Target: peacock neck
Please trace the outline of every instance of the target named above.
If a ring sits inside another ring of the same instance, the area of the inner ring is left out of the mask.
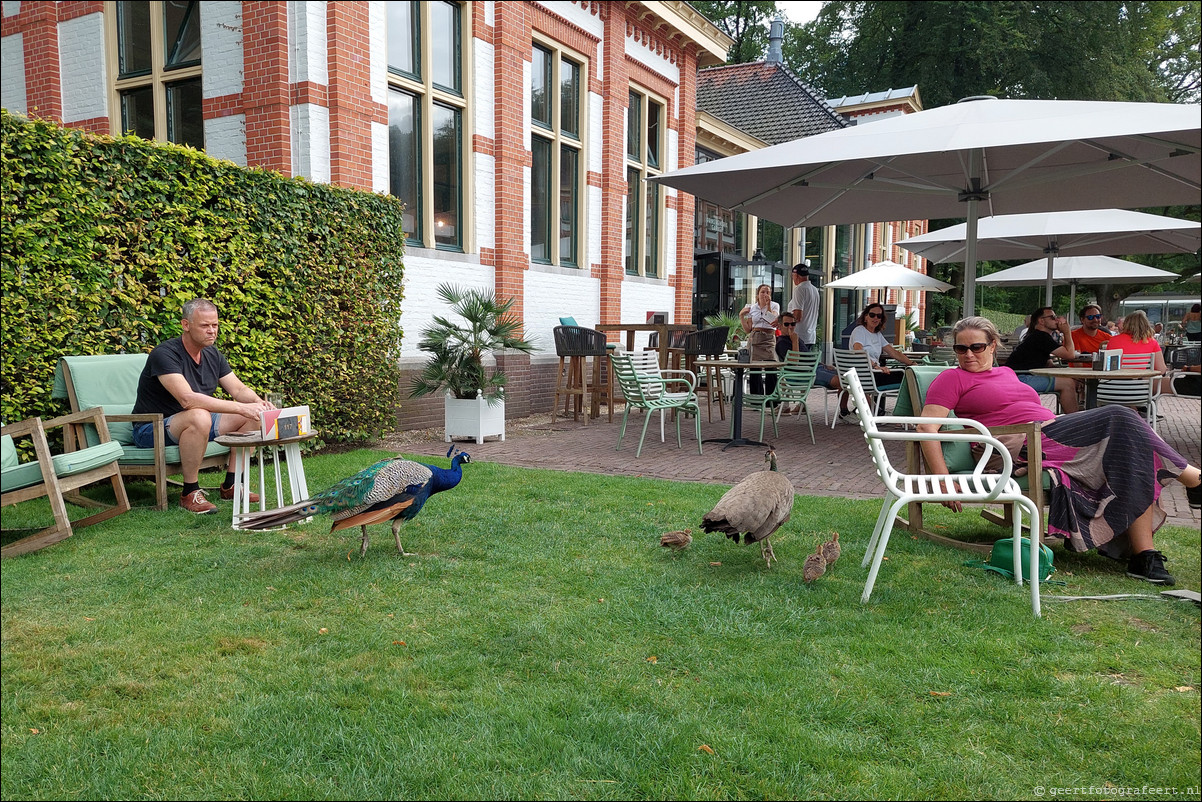
[[[458,455],[453,459],[449,470],[434,466],[428,466],[432,472],[431,485],[431,492],[435,493],[454,488],[460,481],[462,477],[461,460]]]

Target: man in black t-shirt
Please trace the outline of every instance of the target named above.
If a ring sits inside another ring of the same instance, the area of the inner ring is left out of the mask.
[[[1039,393],[1055,392],[1059,395],[1062,412],[1069,413],[1078,411],[1076,383],[1070,378],[1034,375],[1022,372],[1047,367],[1052,355],[1069,361],[1077,355],[1072,339],[1070,326],[1066,318],[1057,316],[1052,307],[1042,307],[1032,314],[1030,328],[1019,345],[1015,347],[1006,362],[1006,366],[1016,371],[1020,381],[1032,387]],[[1059,342],[1052,336],[1059,329],[1063,343]]]
[[[168,447],[178,444],[184,485],[180,507],[197,514],[213,512],[216,508],[199,488],[198,472],[209,441],[220,435],[259,429],[260,412],[275,408],[238,380],[224,356],[214,346],[219,328],[217,308],[210,300],[197,298],[184,304],[181,323],[182,336],[159,344],[152,352],[140,377],[134,413],[159,413],[163,415]],[[134,426],[134,444],[143,448],[153,447],[153,424],[141,423]],[[233,499],[233,453],[220,494],[223,499]],[[214,395],[219,385],[233,400],[217,399]],[[251,493],[251,502],[258,502],[257,494]]]

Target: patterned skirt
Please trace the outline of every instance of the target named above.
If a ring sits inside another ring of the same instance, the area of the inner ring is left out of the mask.
[[[1134,410],[1120,406],[1108,406],[1061,416],[1042,428],[1043,466],[1052,472],[1052,486],[1048,502],[1048,532],[1067,539],[1066,547],[1073,551],[1095,550],[1119,560],[1131,555],[1131,547],[1125,530],[1151,506],[1154,532],[1168,518],[1159,502],[1162,487],[1172,483],[1187,465],[1187,460],[1166,443]]]

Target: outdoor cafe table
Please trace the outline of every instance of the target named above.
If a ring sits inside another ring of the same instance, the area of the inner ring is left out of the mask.
[[[730,360],[708,359],[698,359],[695,364],[699,367],[716,367],[720,369],[731,369],[734,373],[734,386],[731,400],[732,422],[732,436],[728,438],[711,438],[702,442],[718,442],[725,443],[722,451],[739,446],[767,446],[764,442],[746,439],[742,434],[743,388],[743,375],[745,370],[764,371],[777,371],[783,366],[782,362],[764,360],[760,361],[742,362]]]
[[[660,367],[665,370],[668,366],[668,359],[670,332],[692,332],[696,328],[691,324],[665,324],[643,323],[641,324],[601,324],[596,326],[596,330],[603,332],[627,332],[625,350],[633,352],[636,332],[658,332],[658,350]]]
[[[1126,368],[1108,371],[1096,371],[1091,368],[1077,367],[1054,367],[1033,369],[1028,372],[1034,375],[1071,378],[1077,380],[1082,380],[1086,383],[1085,406],[1086,410],[1096,408],[1098,382],[1104,380],[1129,379],[1144,379],[1157,377],[1161,375],[1160,371],[1153,369],[1144,369]]]

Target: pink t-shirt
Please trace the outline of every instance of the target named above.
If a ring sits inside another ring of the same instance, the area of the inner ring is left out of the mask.
[[[957,368],[943,371],[932,382],[926,395],[926,402],[951,409],[958,417],[974,419],[987,426],[998,426],[1052,420],[1055,414],[1040,403],[1038,393],[1031,387],[1019,381],[1013,370],[1007,367],[996,367],[987,371],[974,373]]]
[[[1107,344],[1107,351],[1121,350],[1125,356],[1130,355],[1154,354],[1162,351],[1161,345],[1153,338],[1140,342],[1136,342],[1127,334],[1123,333],[1112,337]]]

